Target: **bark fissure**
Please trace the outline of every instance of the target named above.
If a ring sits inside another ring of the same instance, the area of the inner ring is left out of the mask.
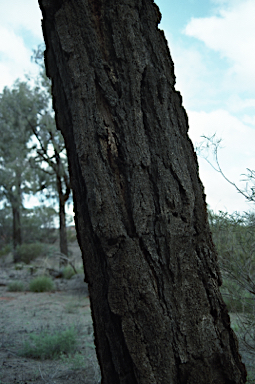
[[[204,192],[198,176],[198,166],[193,147],[188,137],[188,119],[179,93],[174,88],[175,78],[173,64],[163,32],[156,29],[160,19],[159,10],[152,0],[59,0],[56,6],[47,0],[39,0],[44,15],[43,28],[47,48],[46,55],[47,73],[53,80],[53,92],[57,123],[64,136],[67,148],[74,199],[75,219],[90,295],[96,347],[102,374],[102,383],[141,384],[206,384],[245,383],[245,371],[239,358],[235,337],[230,328],[227,312],[219,291],[220,275],[208,225]]]

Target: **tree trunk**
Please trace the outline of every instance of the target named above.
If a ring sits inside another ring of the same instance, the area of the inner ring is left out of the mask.
[[[204,191],[198,176],[198,165],[192,144],[187,134],[188,122],[180,94],[174,88],[175,81],[174,68],[163,32],[157,28],[161,15],[153,0],[39,0],[43,15],[43,28],[46,45],[46,58],[47,72],[53,81],[53,92],[57,123],[62,132],[66,142],[74,199],[76,224],[90,295],[96,348],[104,384],[167,384],[244,383],[246,376],[245,368],[240,359],[236,338],[230,327],[230,320],[219,290],[221,278],[208,224]]]
[[[22,244],[21,228],[20,213],[20,209],[14,204],[12,205],[13,223],[13,246],[15,250],[17,246]]]
[[[59,201],[59,225],[60,245],[60,252],[65,255],[68,256],[68,246],[67,242],[66,223],[65,205],[66,201],[65,196],[64,192],[63,194],[61,177],[57,175],[57,186]],[[67,265],[67,261],[62,259],[61,259],[60,263],[60,267],[64,266],[62,265]]]
[[[66,223],[65,205],[65,201],[64,204],[61,198],[59,201],[59,213],[60,231],[60,252],[65,255],[68,256],[68,246],[67,242]]]
[[[21,261],[21,259],[18,250],[17,252],[17,247],[22,244],[21,226],[20,215],[20,209],[14,205],[12,206],[13,220],[13,259],[15,263],[17,263]]]

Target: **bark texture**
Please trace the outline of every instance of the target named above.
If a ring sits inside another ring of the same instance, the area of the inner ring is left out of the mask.
[[[219,290],[221,282],[216,255],[208,225],[204,191],[199,179],[197,161],[192,144],[188,136],[188,119],[179,93],[175,89],[174,67],[164,35],[157,27],[161,16],[157,6],[150,0],[39,0],[43,16],[43,28],[46,45],[46,63],[48,76],[53,80],[53,93],[57,122],[66,141],[75,206],[75,219],[90,295],[96,346],[104,384],[185,384],[223,384],[245,383],[245,368],[240,360],[236,338],[230,327],[230,320]]]

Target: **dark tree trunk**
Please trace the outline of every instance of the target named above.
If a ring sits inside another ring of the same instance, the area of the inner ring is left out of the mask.
[[[12,206],[13,222],[13,246],[15,250],[17,246],[22,244],[21,228],[20,213],[20,209],[14,205]]]
[[[17,247],[22,244],[21,224],[20,215],[20,208],[14,205],[12,206],[13,222],[13,259],[15,263],[17,263],[21,261],[21,259],[18,250],[17,252]]]
[[[65,255],[68,256],[68,245],[67,241],[66,224],[65,204],[62,199],[59,199],[59,213],[60,231],[60,252]]]
[[[66,200],[66,195],[63,193],[61,176],[57,175],[57,186],[59,202],[59,225],[60,245],[60,252],[65,255],[68,256],[68,245],[67,241],[66,222],[65,205],[67,198]],[[67,261],[66,261],[62,259],[61,258],[60,267],[67,264]]]
[[[163,32],[157,28],[160,18],[160,12],[152,0],[39,0],[43,15],[43,27],[46,46],[46,69],[53,82],[53,92],[57,123],[63,134],[67,148],[74,199],[76,225],[89,287],[97,353],[102,373],[102,384],[166,384],[171,383],[208,384],[245,383],[246,372],[239,355],[236,338],[230,327],[229,316],[219,290],[221,279],[208,224],[204,192],[198,176],[197,158],[188,135],[188,122],[180,94],[174,90],[175,81],[174,68]]]
[[[15,182],[16,180],[15,191],[12,190],[12,187],[9,191],[9,200],[11,204],[12,210],[13,222],[12,220],[13,234],[13,254],[14,262],[20,262],[20,257],[17,251],[17,247],[22,244],[22,240],[21,219],[21,205],[22,207],[21,200],[22,200],[21,193],[21,176],[17,171],[16,175]]]

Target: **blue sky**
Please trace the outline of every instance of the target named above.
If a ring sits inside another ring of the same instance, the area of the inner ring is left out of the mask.
[[[221,166],[227,176],[241,188],[245,188],[244,176],[246,168],[255,169],[255,46],[255,0],[156,0],[163,16],[160,28],[164,30],[175,66],[175,73],[177,78],[176,87],[182,94],[184,106],[188,112],[190,128],[189,134],[194,144],[201,142],[201,135],[210,136],[214,134],[222,140],[219,158]],[[32,49],[42,42],[40,10],[36,0],[7,0],[0,0],[0,92],[5,85],[11,86],[16,78],[23,76],[25,72],[35,73],[36,68],[30,60]],[[208,204],[215,211],[221,210],[231,212],[237,211],[241,212],[253,209],[253,204],[248,204],[242,196],[207,164],[203,158],[199,157],[200,176],[204,185]]]

